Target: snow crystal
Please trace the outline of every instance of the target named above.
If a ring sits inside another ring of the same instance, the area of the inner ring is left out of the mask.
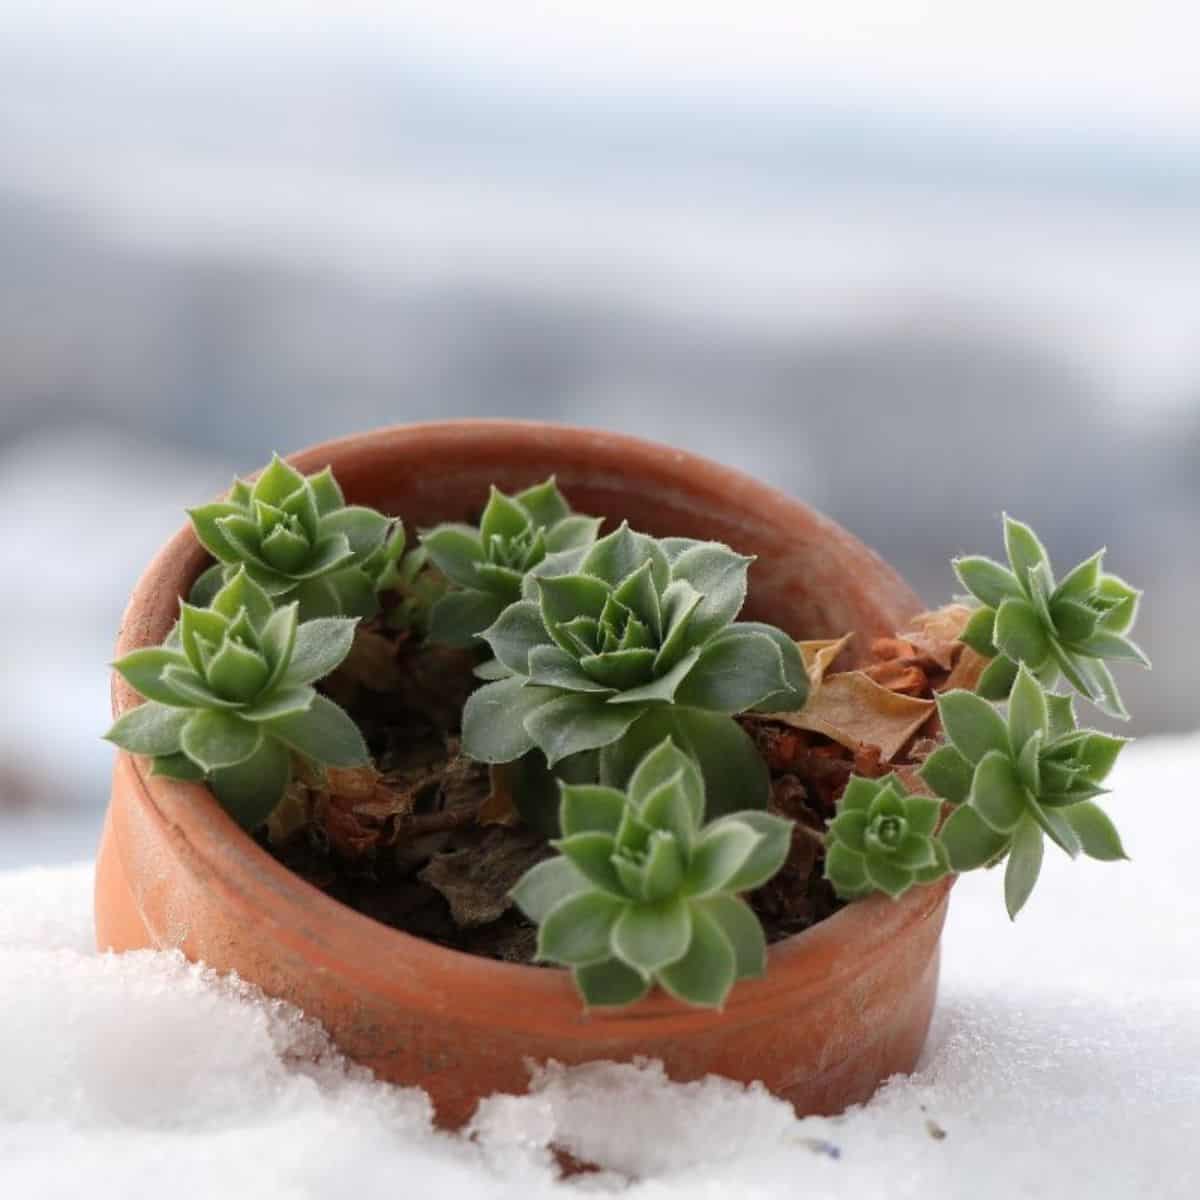
[[[874,1100],[839,1117],[801,1119],[763,1090],[718,1079],[674,1085],[654,1063],[535,1067],[529,1096],[488,1098],[463,1136],[435,1131],[424,1092],[384,1085],[340,1057],[316,1025],[236,979],[223,979],[172,954],[97,955],[91,950],[90,866],[0,873],[0,1195],[49,1197],[170,1195],[173,1200],[195,1197],[545,1197],[619,1193],[640,1200],[718,1197],[956,1197],[1062,1196],[1195,1198],[1200,1192],[1195,1151],[1200,1124],[1200,894],[1191,865],[1200,853],[1200,829],[1187,779],[1200,757],[1200,739],[1140,744],[1118,770],[1114,806],[1133,864],[1071,864],[1053,854],[1026,913],[1010,927],[996,876],[966,878],[955,889],[946,934],[941,998],[928,1048],[915,1076],[889,1082]],[[557,1149],[602,1169],[563,1179]]]

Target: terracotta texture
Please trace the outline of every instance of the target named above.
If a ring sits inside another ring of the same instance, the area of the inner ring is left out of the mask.
[[[148,776],[148,762],[120,752],[97,866],[96,927],[100,948],[180,948],[189,957],[238,974],[322,1022],[344,1052],[392,1082],[425,1086],[446,1126],[465,1122],[481,1095],[525,1090],[528,1061],[660,1058],[673,1078],[687,1081],[713,1072],[743,1081],[760,1080],[804,1113],[832,1113],[869,1096],[884,1077],[912,1069],[925,1038],[935,998],[939,943],[950,883],[915,890],[895,904],[881,897],[854,904],[813,929],[771,947],[767,978],[738,984],[722,1014],[690,1010],[656,993],[621,1015],[586,1016],[565,972],[495,962],[447,950],[383,926],[330,899],[286,870],[236,827],[203,787]],[[708,537],[756,555],[746,616],[774,621],[797,637],[890,633],[921,607],[915,595],[889,567],[844,530],[797,502],[734,471],[676,450],[614,434],[519,422],[451,422],[389,429],[318,446],[290,459],[307,473],[331,463],[349,499],[402,515],[410,528],[471,516],[492,481],[508,491],[554,473],[575,506],[656,533]],[[121,629],[118,654],[162,640],[176,616],[178,601],[207,560],[187,529],[166,544],[136,587]],[[112,705],[118,715],[137,702],[137,695],[117,678]]]

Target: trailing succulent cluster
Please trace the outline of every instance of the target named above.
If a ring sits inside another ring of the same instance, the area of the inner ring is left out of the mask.
[[[355,766],[368,762],[368,750],[356,725],[344,711],[310,686],[335,668],[350,650],[355,620],[327,617],[299,623],[297,603],[275,608],[269,596],[243,568],[218,592],[207,609],[183,603],[178,623],[163,646],[135,650],[113,666],[148,701],[121,716],[105,736],[126,750],[153,757],[155,773],[185,780],[208,780],[222,805],[247,829],[254,829],[266,819],[282,797],[290,780],[292,753],[326,766]]]
[[[1005,862],[1005,901],[1013,918],[1027,901],[1040,874],[1046,837],[1067,854],[1114,862],[1126,856],[1113,822],[1095,802],[1127,739],[1077,727],[1071,697],[1047,691],[1059,677],[1111,715],[1127,717],[1104,658],[1132,660],[1148,666],[1148,659],[1126,635],[1135,620],[1140,592],[1101,569],[1102,551],[1085,560],[1056,585],[1047,553],[1031,528],[1006,516],[1004,525],[1009,567],[981,557],[958,558],[954,568],[979,604],[960,638],[991,660],[976,691],[955,690],[938,697],[938,710],[947,743],[928,756],[919,773],[940,806],[952,809],[939,830],[925,829],[937,858],[905,880],[901,871],[907,864],[895,824],[883,839],[885,815],[913,822],[902,806],[918,813],[917,825],[928,820],[924,799],[906,795],[898,780],[883,781],[873,799],[855,778],[844,793],[827,838],[826,875],[844,899],[877,889],[897,897],[911,884]]]
[[[509,604],[482,636],[496,657],[486,672],[491,680],[472,695],[463,713],[463,746],[469,756],[491,763],[507,763],[537,751],[551,768],[581,769],[608,784],[623,785],[645,752],[668,736],[695,758],[705,779],[710,815],[746,805],[767,806],[767,770],[748,736],[731,717],[746,710],[796,710],[807,697],[808,677],[797,644],[780,630],[763,624],[734,622],[746,596],[749,559],[722,545],[682,539],[657,540],[622,526],[591,545],[557,557],[552,574],[535,570],[524,580],[524,598]]]
[[[120,718],[106,735],[121,748],[152,758],[155,774],[209,783],[220,801],[247,830],[261,826],[285,794],[297,758],[319,767],[367,764],[368,749],[352,718],[313,687],[349,654],[358,618],[377,616],[418,636],[477,650],[480,680],[461,714],[464,753],[499,768],[528,824],[555,834],[556,855],[526,873],[513,899],[538,928],[538,955],[569,968],[588,1006],[631,1004],[656,984],[687,1004],[721,1007],[735,981],[764,972],[764,933],[743,895],[772,878],[789,855],[790,823],[766,812],[770,784],[765,762],[734,717],[747,711],[792,712],[805,705],[811,683],[798,645],[777,627],[736,620],[746,598],[749,558],[717,543],[647,536],[624,525],[599,538],[602,519],[572,512],[552,478],[510,496],[493,487],[478,525],[439,524],[408,549],[400,522],[368,508],[347,505],[329,469],[306,477],[276,457],[253,483],[237,480],[225,500],[189,511],[198,538],[218,561],[200,578],[164,645],[134,651],[113,665],[146,701]],[[1111,715],[1126,715],[1105,659],[1147,660],[1129,637],[1140,594],[1090,557],[1056,584],[1045,549],[1028,527],[1005,517],[1008,566],[978,557],[958,559],[954,567],[977,604],[961,640],[991,660],[976,692],[950,691],[937,699],[946,741],[919,770],[930,795],[911,794],[898,776],[849,779],[826,837],[825,873],[840,897],[852,901],[877,890],[893,898],[945,875],[1006,862],[1006,907],[1015,917],[1037,881],[1046,836],[1071,856],[1123,859],[1121,839],[1096,800],[1126,740],[1076,726],[1071,699],[1048,691],[1060,677]]]
[[[982,556],[960,557],[953,564],[958,577],[979,605],[961,639],[991,660],[976,690],[986,699],[1007,699],[1022,664],[1050,687],[1061,673],[1069,685],[1108,714],[1123,719],[1129,718],[1105,660],[1131,661],[1150,667],[1147,656],[1127,635],[1136,618],[1141,593],[1102,568],[1104,550],[1092,555],[1056,584],[1047,552],[1030,526],[1004,516],[1004,530],[1008,567]]]
[[[602,785],[562,785],[560,819],[563,837],[553,843],[560,855],[531,868],[513,891],[515,902],[538,927],[538,957],[569,967],[584,1001],[591,1007],[621,1006],[638,1000],[656,983],[675,998],[696,1006],[721,1007],[736,980],[764,974],[767,944],[756,915],[739,895],[763,884],[783,865],[790,847],[790,822],[760,811],[733,813],[705,823],[705,784],[695,761],[666,738],[639,761],[626,792]]]

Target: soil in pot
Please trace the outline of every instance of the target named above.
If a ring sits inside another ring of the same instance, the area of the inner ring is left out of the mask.
[[[511,903],[508,893],[528,868],[553,853],[543,836],[520,822],[502,778],[460,754],[458,723],[479,656],[423,642],[378,618],[359,629],[351,656],[322,687],[355,717],[368,740],[376,766],[299,778],[259,840],[278,860],[330,896],[387,925],[458,951],[524,964],[533,963],[537,931]],[[823,875],[823,831],[852,772],[874,778],[896,770],[912,790],[922,787],[915,769],[936,742],[934,695],[949,686],[972,686],[973,653],[955,640],[965,614],[952,608],[917,619],[909,631],[872,642],[868,664],[856,671],[825,674],[844,642],[813,643],[805,648],[817,686],[803,717],[747,715],[741,719],[771,772],[771,810],[795,821],[791,853],[782,871],[748,898],[771,943],[801,932],[842,907]]]

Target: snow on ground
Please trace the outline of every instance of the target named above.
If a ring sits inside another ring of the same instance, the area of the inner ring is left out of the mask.
[[[929,1046],[915,1076],[890,1082],[873,1101],[838,1118],[800,1120],[765,1092],[716,1079],[685,1086],[670,1084],[653,1064],[540,1071],[530,1097],[488,1099],[467,1138],[433,1132],[423,1092],[381,1085],[337,1056],[320,1031],[299,1014],[167,953],[100,957],[91,950],[90,865],[0,873],[0,1195],[48,1197],[192,1197],[545,1197],[618,1192],[638,1200],[719,1197],[958,1197],[1196,1197],[1200,1192],[1195,1146],[1200,1129],[1200,896],[1195,871],[1200,835],[1189,778],[1200,759],[1200,740],[1150,742],[1134,748],[1119,771],[1114,805],[1133,863],[1070,865],[1056,855],[1019,924],[1009,927],[996,877],[966,879],[956,889],[946,935],[942,994]],[[552,1142],[608,1170],[563,1182],[547,1147]]]

